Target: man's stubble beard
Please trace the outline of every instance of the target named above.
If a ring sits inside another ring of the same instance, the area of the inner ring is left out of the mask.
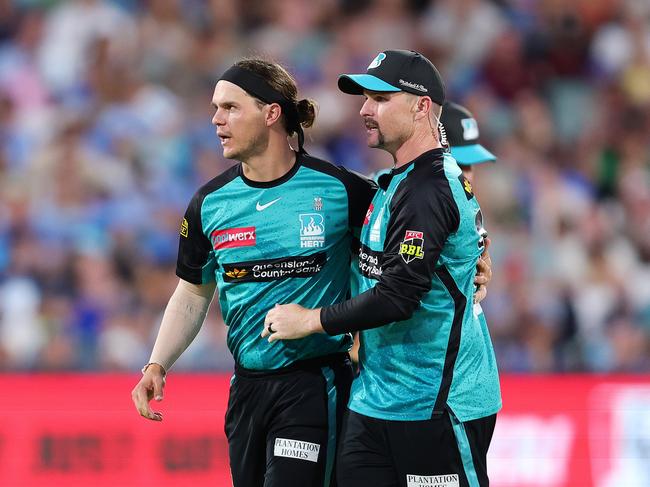
[[[268,137],[264,137],[264,134],[260,133],[252,137],[248,144],[246,148],[242,149],[238,152],[231,154],[227,159],[240,161],[245,162],[253,157],[261,154],[265,151],[268,146]]]

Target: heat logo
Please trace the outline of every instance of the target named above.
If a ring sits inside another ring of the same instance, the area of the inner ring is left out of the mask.
[[[324,219],[322,215],[318,213],[299,214],[300,226],[300,243],[301,248],[321,248],[324,246],[325,236],[325,230]]]

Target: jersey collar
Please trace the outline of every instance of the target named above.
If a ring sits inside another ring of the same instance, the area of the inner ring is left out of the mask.
[[[406,171],[413,164],[426,160],[436,162],[440,160],[441,162],[445,152],[445,148],[435,148],[437,149],[432,149],[423,153],[411,161],[397,168],[393,168],[389,173],[383,174],[377,179],[378,186],[384,190],[387,189],[393,177]]]
[[[265,182],[253,181],[246,177],[243,172],[242,163],[239,162],[238,173],[244,183],[250,187],[261,188],[269,188],[281,185],[293,177],[301,165],[304,155],[304,154],[296,151],[296,159],[294,164],[290,170],[282,176],[274,180]]]

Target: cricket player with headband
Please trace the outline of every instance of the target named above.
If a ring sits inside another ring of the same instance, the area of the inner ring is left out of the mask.
[[[316,335],[293,342],[269,343],[258,335],[268,310],[279,302],[298,302],[310,307],[326,306],[345,300],[349,293],[351,250],[358,249],[358,235],[376,187],[372,181],[309,155],[303,148],[303,127],[311,126],[316,110],[312,100],[298,100],[296,82],[282,66],[262,59],[246,59],[230,67],[216,83],[212,101],[215,111],[212,121],[226,158],[240,161],[201,187],[191,200],[181,224],[176,274],[181,279],[166,308],[150,360],[132,394],[136,408],[143,417],[160,422],[162,415],[150,409],[150,399],[162,400],[166,373],[199,332],[216,288],[224,321],[228,327],[227,344],[235,360],[225,424],[234,487],[304,487],[333,485],[335,449],[352,378],[352,369],[348,354],[351,344],[350,335]],[[291,148],[288,138],[297,134],[298,150]],[[200,389],[195,400],[203,400]]]

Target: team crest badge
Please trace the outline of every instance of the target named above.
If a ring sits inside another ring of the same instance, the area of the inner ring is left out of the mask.
[[[423,247],[424,243],[424,239],[423,232],[407,230],[403,241],[400,245],[399,253],[403,259],[407,264],[416,259],[423,259],[424,255],[424,251]]]
[[[325,224],[323,215],[318,213],[299,214],[300,226],[300,238],[301,248],[323,248],[325,239]]]
[[[473,140],[478,139],[479,135],[479,131],[477,121],[473,118],[466,118],[461,120],[461,124],[463,128],[463,136],[464,140]]]
[[[369,65],[367,69],[370,69],[377,68],[386,57],[386,53],[382,52],[377,55]]]

